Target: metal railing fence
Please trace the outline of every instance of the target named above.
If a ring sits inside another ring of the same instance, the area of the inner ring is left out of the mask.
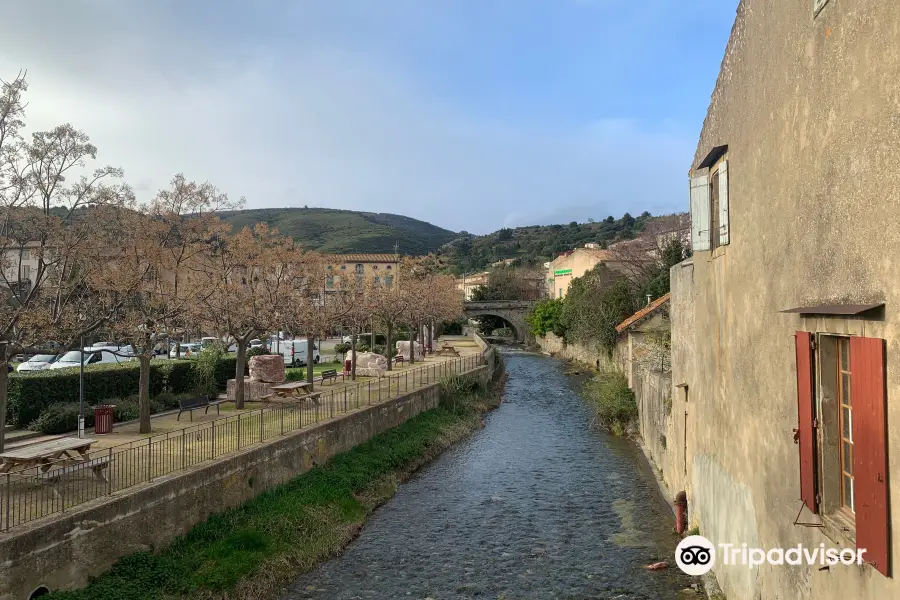
[[[61,460],[40,468],[31,468],[0,474],[0,531],[6,531],[42,517],[64,512],[86,502],[124,490],[246,448],[267,442],[341,414],[379,403],[475,368],[484,361],[481,353],[434,363],[428,363],[388,373],[382,378],[347,384],[329,390],[320,384],[316,391],[321,393],[318,404],[281,404],[250,410],[188,426],[181,429],[91,452],[80,462]]]

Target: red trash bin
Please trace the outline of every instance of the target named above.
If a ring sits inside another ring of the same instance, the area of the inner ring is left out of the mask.
[[[94,407],[94,430],[95,434],[107,434],[112,432],[115,405],[98,405]]]
[[[352,368],[352,360],[347,358],[344,362],[344,372],[345,374],[349,374],[351,372]]]

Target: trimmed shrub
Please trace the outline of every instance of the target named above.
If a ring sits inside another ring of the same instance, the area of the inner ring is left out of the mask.
[[[28,429],[48,434],[61,434],[76,430],[78,426],[79,402],[59,402],[48,405],[40,415],[29,425]],[[92,407],[85,406],[85,427],[93,426],[94,417]]]
[[[7,422],[15,426],[24,427],[35,421],[48,406],[58,403],[78,402],[79,394],[79,369],[74,368],[25,373],[10,373],[8,382]],[[139,386],[139,365],[137,360],[123,364],[109,365],[92,365],[84,368],[85,403],[96,404],[100,399],[124,398],[137,393]],[[150,390],[151,398],[163,393],[179,394],[196,392],[195,360],[153,360],[150,369]],[[219,361],[214,370],[215,381],[218,389],[225,389],[228,380],[235,377],[236,358],[227,355]]]

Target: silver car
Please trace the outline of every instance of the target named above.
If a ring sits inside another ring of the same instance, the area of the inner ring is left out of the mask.
[[[17,372],[26,372],[39,371],[47,368],[51,364],[57,360],[57,355],[53,354],[39,354],[18,365]]]

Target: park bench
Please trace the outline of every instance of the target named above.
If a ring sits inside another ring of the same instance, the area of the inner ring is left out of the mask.
[[[219,413],[219,406],[222,401],[215,400],[211,400],[207,394],[193,398],[179,399],[179,411],[176,420],[180,421],[181,414],[186,411],[189,412],[191,421],[192,419],[193,410],[203,408],[205,409],[204,414],[208,414],[208,407],[215,406],[218,415]]]
[[[394,363],[397,364],[403,363],[405,361],[404,356],[399,354],[394,357]]]
[[[324,384],[325,381],[330,379],[334,382],[336,382],[338,376],[338,372],[334,369],[329,369],[331,370],[326,370],[321,373],[321,380]]]

